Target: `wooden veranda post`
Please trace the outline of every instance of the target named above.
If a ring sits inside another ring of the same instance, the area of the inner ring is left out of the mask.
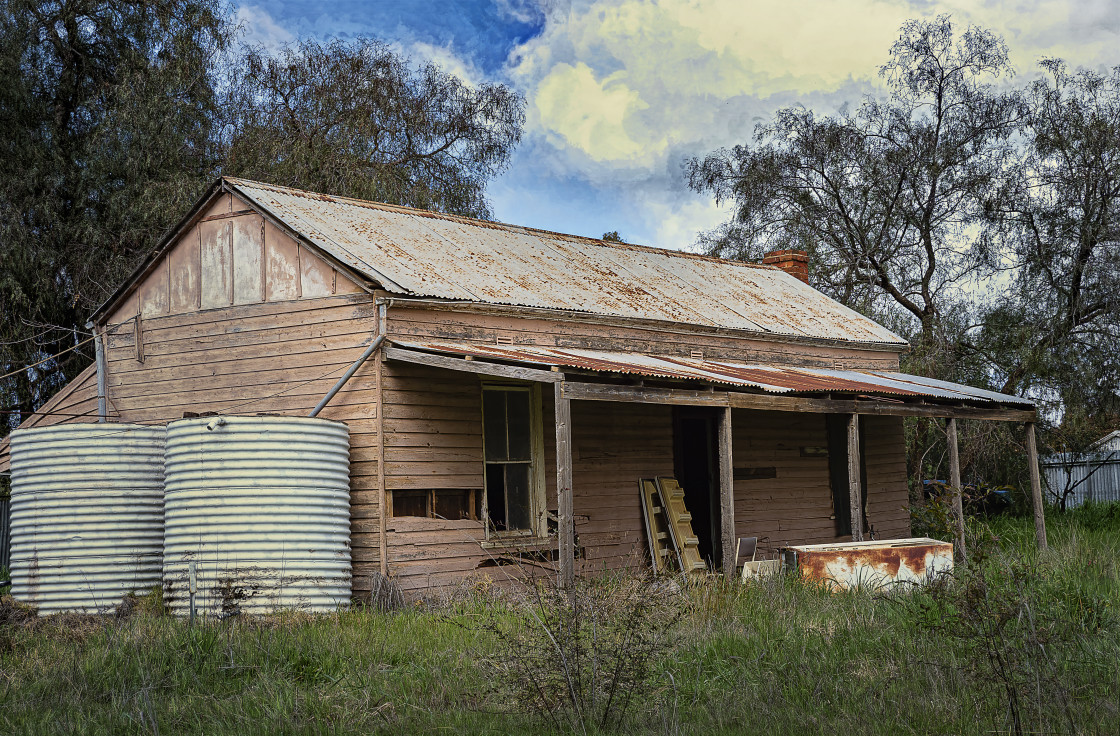
[[[955,531],[955,539],[958,558],[963,561],[967,556],[965,541],[965,531],[959,454],[958,435],[956,418],[948,418],[947,423],[947,436],[950,465],[950,480]]]
[[[848,457],[848,471],[852,541],[863,541],[864,536],[863,525],[863,513],[859,431],[859,415],[853,413],[848,416],[847,435]]]
[[[720,513],[722,545],[722,562],[724,574],[729,577],[734,577],[736,564],[733,474],[731,407],[725,407],[721,410],[718,436],[719,450],[719,480],[721,507]]]
[[[560,584],[563,589],[570,590],[574,584],[575,535],[574,528],[574,508],[572,482],[571,415],[570,400],[562,394],[562,383],[554,383],[558,510],[559,562]]]
[[[1034,422],[1026,422],[1027,443],[1033,506],[1037,543],[1040,550],[1044,550],[1048,547],[1044,515],[1043,499],[1042,495],[1038,456],[1036,442],[1036,431]]]

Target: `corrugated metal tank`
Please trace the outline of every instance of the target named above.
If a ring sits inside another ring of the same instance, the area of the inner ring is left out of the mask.
[[[16,600],[36,606],[42,615],[64,611],[104,612],[113,608],[127,593],[157,586],[161,583],[163,532],[163,458],[166,430],[162,427],[106,423],[61,425],[12,431],[11,438],[12,505],[11,510],[11,553],[12,595]]]
[[[348,604],[351,592],[349,489],[349,436],[346,424],[320,419],[276,416],[230,417],[183,419],[169,424],[166,460],[164,578],[165,597],[173,612],[184,616],[189,610],[189,565],[193,561],[196,567],[196,611],[201,615],[220,616],[240,612],[260,614],[287,607],[323,613]]]

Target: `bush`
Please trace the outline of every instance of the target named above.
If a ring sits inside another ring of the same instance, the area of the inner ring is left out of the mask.
[[[685,607],[678,585],[649,577],[619,576],[577,581],[573,591],[565,592],[546,582],[537,582],[526,602],[489,618],[486,627],[500,644],[492,663],[499,677],[496,695],[543,718],[555,728],[585,733],[589,730],[613,731],[621,728],[632,708],[651,687],[652,665],[670,645],[670,636]]]

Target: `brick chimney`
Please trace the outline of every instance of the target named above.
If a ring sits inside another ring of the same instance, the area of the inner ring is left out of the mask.
[[[763,264],[775,266],[804,282],[808,284],[808,269],[809,257],[807,252],[799,250],[785,249],[769,252],[764,256]]]

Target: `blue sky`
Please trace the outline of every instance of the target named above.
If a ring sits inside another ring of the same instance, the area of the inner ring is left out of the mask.
[[[1059,56],[1074,64],[1102,68],[1120,64],[1120,3],[1113,0],[1003,0],[939,2],[912,0],[433,0],[367,1],[256,0],[236,6],[247,40],[275,47],[303,36],[323,39],[371,35],[391,43],[416,61],[433,61],[470,82],[495,81],[509,84],[527,97],[527,120],[523,142],[506,172],[487,190],[498,220],[593,237],[617,229],[627,241],[680,249],[693,249],[698,232],[717,226],[729,213],[684,186],[682,160],[748,140],[756,124],[784,105],[799,104],[827,113],[877,90],[877,72],[904,19],[950,12],[956,21],[990,28],[1005,36],[1020,78],[1033,76],[1040,56]]]

